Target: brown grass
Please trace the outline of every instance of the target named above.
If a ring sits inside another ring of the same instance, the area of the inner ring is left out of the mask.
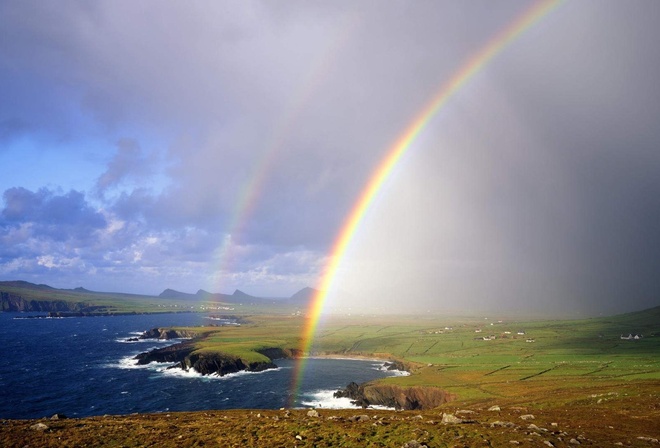
[[[94,417],[80,419],[0,420],[0,446],[7,447],[148,447],[295,447],[401,447],[413,440],[429,447],[544,446],[546,441],[557,447],[564,446],[660,446],[657,441],[660,436],[660,384],[656,381],[634,381],[620,384],[608,391],[598,387],[576,394],[574,390],[562,388],[525,390],[524,405],[518,405],[513,398],[467,403],[453,402],[429,411],[334,410],[318,409],[319,417],[309,416],[307,410],[243,410]],[[462,419],[464,423],[442,424],[443,413],[452,414]],[[32,427],[39,422],[49,427],[43,431]],[[488,411],[493,404],[500,405],[501,411]],[[521,415],[534,414],[533,420],[522,420]],[[352,421],[359,415],[370,416],[363,421]]]

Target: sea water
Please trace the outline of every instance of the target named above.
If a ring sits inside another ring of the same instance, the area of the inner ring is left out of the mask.
[[[96,415],[248,408],[255,409],[276,409],[286,406],[290,399],[294,360],[275,360],[278,368],[256,373],[240,373],[223,376],[206,376],[177,369],[167,369],[168,364],[151,363],[145,366],[137,366],[133,357],[139,353],[178,342],[149,340],[129,341],[148,329],[156,327],[209,325],[207,316],[196,313],[66,318],[28,318],[26,313],[0,313],[0,418],[42,418],[58,413],[71,417],[79,417]],[[300,407],[353,407],[348,399],[337,399],[332,396],[333,392],[353,381],[358,383],[397,374],[383,370],[383,362],[345,359],[308,359],[306,363],[305,376],[293,406]]]

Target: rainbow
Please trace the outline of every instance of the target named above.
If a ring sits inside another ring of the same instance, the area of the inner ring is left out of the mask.
[[[374,171],[351,210],[333,245],[330,257],[317,288],[317,292],[310,302],[302,333],[300,350],[303,355],[296,364],[293,375],[289,405],[293,406],[303,378],[306,362],[305,354],[309,354],[330,288],[338,270],[341,261],[353,237],[368,209],[401,158],[436,114],[447,102],[457,92],[494,58],[522,34],[559,5],[563,0],[542,0],[535,3],[497,34],[473,56],[464,63],[423,108],[387,152]]]

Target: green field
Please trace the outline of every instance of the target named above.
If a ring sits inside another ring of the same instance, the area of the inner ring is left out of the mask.
[[[412,375],[385,379],[380,382],[408,386],[434,386],[455,394],[460,402],[470,403],[502,400],[528,404],[540,401],[562,403],[589,396],[583,390],[603,390],[607,392],[637,383],[654,384],[656,395],[660,384],[660,307],[649,310],[612,317],[581,320],[496,321],[492,322],[482,319],[436,317],[330,316],[318,329],[310,355],[332,355],[404,360],[410,368]],[[304,316],[280,315],[248,315],[249,323],[238,327],[206,327],[197,329],[203,336],[196,343],[199,350],[207,352],[220,352],[252,360],[261,358],[257,351],[267,347],[296,348],[301,346],[300,337],[305,320]],[[621,340],[621,334],[644,335],[640,340]]]

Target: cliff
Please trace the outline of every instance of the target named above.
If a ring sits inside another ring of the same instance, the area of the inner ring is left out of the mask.
[[[41,300],[25,299],[22,295],[10,292],[0,291],[0,311],[9,312],[87,312],[102,311],[107,307],[99,306],[94,306],[85,302],[72,302],[61,300]]]
[[[134,359],[136,359],[138,365],[145,365],[152,362],[167,363],[180,363],[194,351],[195,347],[189,342],[185,342],[170,346],[154,349],[148,352],[138,354]]]
[[[193,330],[188,329],[184,330],[176,330],[169,328],[154,328],[144,332],[143,334],[139,336],[139,339],[158,339],[165,340],[181,338],[193,338],[199,336],[199,333]]]
[[[395,385],[388,384],[368,383],[360,385],[352,382],[344,389],[335,392],[334,396],[339,398],[344,397],[350,398],[353,404],[361,406],[365,408],[371,405],[377,405],[390,407],[400,410],[417,410],[432,409],[437,407],[456,398],[454,395],[435,387],[402,387]]]
[[[191,369],[204,375],[216,374],[220,376],[241,371],[257,372],[278,367],[271,361],[261,361],[247,362],[241,358],[221,353],[200,353],[196,352],[185,357],[179,364],[175,366],[187,371]]]

